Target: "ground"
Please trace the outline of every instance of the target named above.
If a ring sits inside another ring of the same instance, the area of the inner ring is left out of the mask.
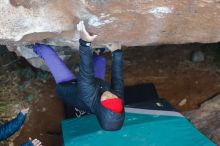
[[[133,85],[141,83],[147,83],[151,82],[155,84],[157,91],[160,96],[165,98],[169,101],[181,112],[198,108],[200,104],[220,92],[220,82],[219,61],[217,51],[218,44],[213,44],[209,45],[205,44],[189,44],[187,45],[169,45],[149,47],[140,47],[124,48],[124,77],[125,85]],[[55,94],[55,84],[51,76],[45,79],[40,78],[36,74],[30,82],[25,88],[20,95],[16,94],[15,97],[20,99],[20,96],[26,97],[21,100],[25,102],[25,106],[29,106],[31,110],[26,122],[19,135],[14,141],[15,145],[20,144],[28,139],[28,137],[37,138],[41,140],[45,146],[60,146],[62,141],[60,135],[61,132],[60,125],[61,120],[64,119],[64,108],[62,103]],[[205,62],[195,63],[190,60],[192,51],[200,50],[203,51],[206,56]],[[13,75],[13,77],[23,78],[18,81],[18,86],[26,84],[28,78],[22,77],[26,74],[18,73]],[[108,66],[106,79],[110,81],[110,58],[108,55]],[[22,66],[19,68],[27,68],[27,64],[24,65],[22,60]],[[16,70],[10,66],[10,72],[14,72]],[[5,75],[5,70],[9,70],[9,69],[4,69],[0,74]],[[37,72],[35,69],[31,68],[35,74]]]

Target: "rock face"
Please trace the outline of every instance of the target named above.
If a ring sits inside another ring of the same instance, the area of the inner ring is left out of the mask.
[[[77,49],[79,36],[76,31],[76,24],[81,20],[85,21],[90,32],[98,34],[99,36],[94,46],[98,46],[116,41],[121,41],[122,44],[126,46],[134,46],[166,44],[170,43],[174,44],[178,44],[194,42],[201,42],[203,43],[220,41],[220,5],[219,0],[185,0],[181,1],[177,0],[107,0],[0,0],[0,44],[4,44],[10,46],[15,46],[14,49],[18,46],[23,46],[27,44],[31,44],[37,42],[42,42],[59,46],[70,46]]]
[[[184,114],[195,126],[212,140],[218,145],[220,145],[220,95],[217,95],[217,96],[210,100],[202,104],[200,108],[196,110],[188,112],[187,112]]]
[[[78,38],[75,27],[79,20],[85,20],[87,23],[90,31],[96,33],[100,36],[97,41],[97,44],[107,43],[120,40],[123,44],[128,46],[170,43],[208,42],[215,42],[220,41],[220,5],[219,0],[186,0],[182,1],[176,0],[134,0],[65,0],[0,0],[0,38],[2,44],[23,44],[29,42],[34,42],[45,39],[51,39],[58,44],[69,45],[74,43]]]

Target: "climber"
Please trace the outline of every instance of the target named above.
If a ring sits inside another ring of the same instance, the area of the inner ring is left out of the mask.
[[[24,122],[26,114],[28,113],[29,109],[30,108],[25,108],[27,109],[22,109],[20,113],[18,114],[16,118],[3,125],[0,125],[0,141],[1,141],[5,140],[11,136],[21,128]],[[26,144],[20,145],[23,146],[41,146],[41,142],[38,140],[37,139],[31,140],[31,138],[29,138],[29,140]]]
[[[111,74],[112,76],[111,85],[104,81],[105,76],[106,60],[103,56],[97,54],[92,52],[91,42],[93,42],[98,35],[90,35],[85,28],[84,22],[82,21],[77,25],[77,29],[80,34],[80,39],[79,41],[80,45],[79,49],[80,55],[80,65],[79,76],[77,77],[71,72],[50,46],[41,44],[35,44],[33,47],[34,52],[40,56],[48,67],[52,74],[57,84],[56,89],[58,96],[63,100],[65,104],[75,107],[88,113],[95,114],[101,127],[105,130],[111,131],[115,130],[119,130],[122,126],[125,118],[124,112],[123,99],[124,94],[123,91],[123,73],[122,54],[121,47],[120,43],[113,43],[110,45],[108,45],[108,49],[112,52],[112,67]]]

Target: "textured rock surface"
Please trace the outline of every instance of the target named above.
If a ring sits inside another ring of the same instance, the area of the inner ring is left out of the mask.
[[[23,46],[26,44],[42,41],[51,44],[61,46],[70,46],[73,48],[77,48],[79,36],[76,31],[76,24],[81,20],[85,21],[90,31],[99,35],[95,45],[97,46],[116,41],[121,41],[123,45],[129,46],[154,45],[168,43],[177,44],[181,43],[200,42],[204,43],[209,42],[215,42],[220,41],[220,0],[171,0],[88,0],[0,0],[0,44],[5,44],[11,46]]]
[[[217,96],[210,100],[202,104],[200,108],[196,110],[188,112],[187,111],[184,115],[200,130],[211,139],[218,145],[220,145],[220,95],[217,95]]]
[[[9,43],[9,44],[20,41],[20,43],[35,41],[47,38],[58,38],[53,41],[67,44],[79,39],[75,32],[75,26],[80,19],[86,21],[91,31],[96,33],[100,36],[97,42],[99,44],[102,42],[110,42],[118,40],[122,41],[124,45],[142,45],[168,43],[206,42],[213,42],[220,41],[220,5],[219,0],[185,0],[181,1],[177,0],[122,0],[41,0],[0,0],[0,33],[1,43]]]

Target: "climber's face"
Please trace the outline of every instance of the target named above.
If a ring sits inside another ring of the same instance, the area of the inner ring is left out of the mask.
[[[102,94],[101,99],[101,101],[108,100],[106,99],[111,99],[118,98],[116,95],[108,91],[106,91]]]

